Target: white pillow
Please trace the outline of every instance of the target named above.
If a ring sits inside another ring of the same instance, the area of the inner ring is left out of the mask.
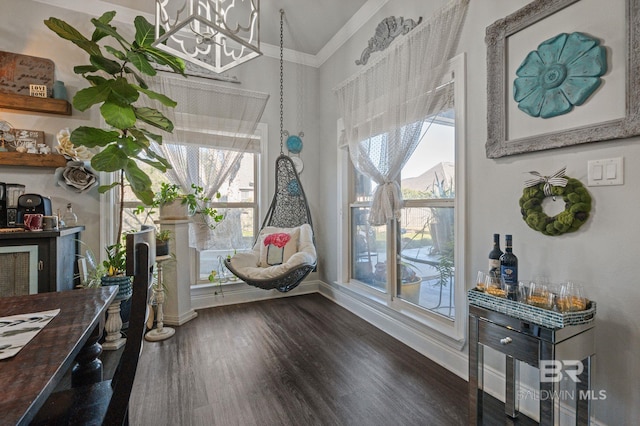
[[[298,245],[298,251],[284,263],[280,265],[263,267],[259,267],[260,257],[260,238],[258,238],[252,251],[248,252],[240,252],[234,255],[231,260],[232,264],[240,274],[250,279],[267,279],[278,278],[292,269],[302,265],[311,265],[317,263],[317,256],[313,240],[313,233],[310,224],[304,224],[297,228],[300,230]],[[268,232],[261,232],[260,235],[271,233],[277,230],[291,231],[291,228],[286,228],[264,227]]]
[[[265,228],[261,233],[259,241],[260,249],[260,261],[259,266],[266,267],[283,264],[287,262],[298,250],[298,241],[300,232],[300,228],[270,228],[272,229]]]

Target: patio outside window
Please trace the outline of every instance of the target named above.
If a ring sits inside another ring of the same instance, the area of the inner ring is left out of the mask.
[[[440,113],[433,122],[424,126],[420,143],[410,159],[403,167],[399,181],[405,203],[397,229],[388,229],[393,225],[371,226],[368,220],[370,202],[375,183],[353,169],[354,200],[351,206],[351,278],[383,293],[391,293],[405,301],[448,318],[455,317],[454,295],[455,273],[454,253],[455,249],[454,229],[455,179],[455,121],[453,108]],[[388,260],[395,258],[387,254],[397,252],[395,275],[388,271]]]

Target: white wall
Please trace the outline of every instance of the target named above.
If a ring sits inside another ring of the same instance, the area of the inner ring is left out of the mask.
[[[637,314],[640,295],[634,266],[640,249],[640,233],[634,213],[640,208],[637,186],[640,182],[640,145],[637,137],[625,140],[601,142],[492,160],[485,157],[487,99],[486,94],[486,46],[484,40],[486,27],[528,3],[524,0],[486,0],[471,2],[458,51],[467,53],[467,168],[468,216],[466,246],[468,282],[472,282],[475,271],[485,268],[487,254],[491,247],[491,233],[514,234],[514,251],[519,257],[520,277],[525,278],[544,273],[556,281],[571,278],[583,282],[590,297],[598,302],[596,326],[597,354],[594,389],[606,391],[607,400],[594,402],[595,416],[599,421],[612,425],[635,424],[640,416],[640,395],[636,390],[640,375],[637,359],[640,348],[640,320]],[[331,89],[358,70],[354,64],[379,21],[391,15],[409,18],[425,17],[445,1],[394,0],[389,2],[364,27],[320,68],[321,138],[335,148],[321,151],[323,190],[319,195],[324,238],[319,250],[323,264],[321,280],[331,283],[337,280],[336,261],[332,241],[338,240],[336,233],[338,218],[335,192],[337,187],[337,169],[335,164],[337,103]],[[591,220],[576,233],[555,237],[548,237],[529,229],[521,218],[518,203],[528,171],[533,170],[549,173],[567,165],[567,174],[587,183],[587,161],[624,156],[625,168],[625,184],[620,186],[588,188],[594,200]],[[531,379],[531,372],[525,372],[525,378]],[[558,27],[558,33],[568,30]],[[495,365],[497,360],[488,360]]]

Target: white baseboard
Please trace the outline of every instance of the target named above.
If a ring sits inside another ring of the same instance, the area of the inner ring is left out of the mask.
[[[191,286],[191,300],[192,308],[196,310],[219,306],[258,301],[282,297],[287,297],[318,292],[319,280],[305,280],[297,287],[286,293],[282,293],[275,290],[265,290],[243,284],[223,286],[221,292],[218,286],[206,285]]]
[[[186,312],[179,316],[163,314],[163,323],[166,325],[180,326],[193,319],[197,317],[197,313],[193,309]]]

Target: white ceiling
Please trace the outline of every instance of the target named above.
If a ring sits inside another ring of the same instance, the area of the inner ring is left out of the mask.
[[[280,31],[280,8],[285,11],[284,41],[285,59],[314,66],[319,66],[381,8],[389,0],[261,0],[260,5],[260,32],[261,50],[265,56],[279,57]],[[153,22],[155,0],[35,0],[52,5],[97,15],[109,10],[116,10],[116,20],[124,22],[132,22],[135,16],[142,14],[151,22]]]
[[[316,55],[328,42],[368,0],[261,0],[260,5],[260,35],[262,43],[279,46],[279,31],[280,9],[285,10],[285,23],[284,44],[286,48],[312,55]],[[100,1],[126,7],[153,15],[155,2],[151,0],[102,0]]]

